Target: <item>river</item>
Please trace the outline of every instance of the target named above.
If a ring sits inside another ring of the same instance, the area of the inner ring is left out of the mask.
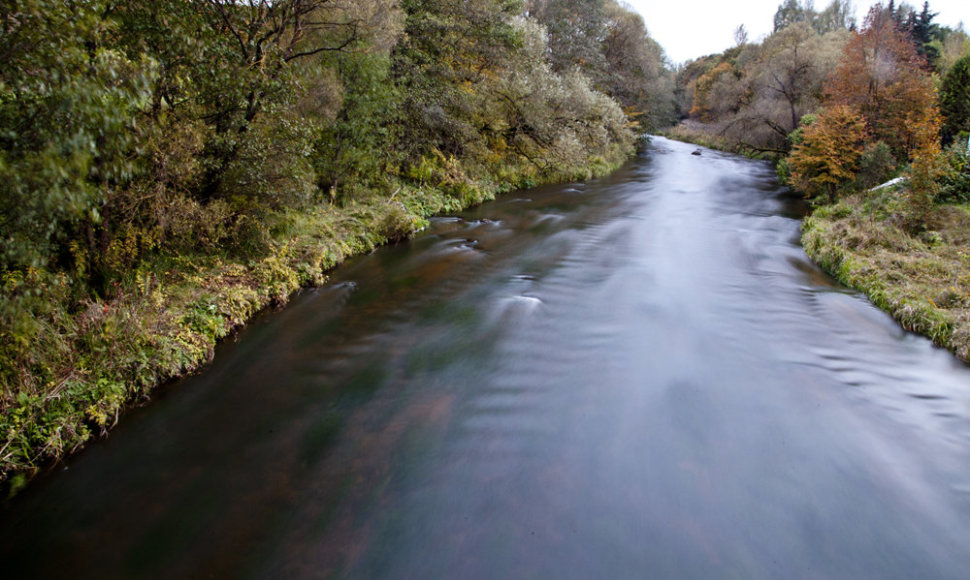
[[[967,578],[970,570],[970,370],[947,353],[900,328],[858,294],[840,287],[811,264],[797,243],[804,206],[779,187],[768,165],[655,137],[643,155],[607,179],[514,193],[457,217],[437,219],[417,238],[347,262],[325,287],[304,292],[282,311],[262,314],[236,338],[219,346],[215,361],[200,374],[166,387],[151,405],[128,413],[116,430],[32,485],[0,511],[0,561],[6,578]]]

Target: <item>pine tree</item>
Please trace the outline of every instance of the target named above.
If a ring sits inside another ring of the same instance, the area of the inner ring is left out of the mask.
[[[940,99],[941,112],[945,118],[944,132],[947,137],[952,138],[963,132],[970,132],[970,54],[959,59],[945,75],[941,84]]]
[[[928,68],[932,70],[940,56],[939,50],[932,43],[939,33],[939,26],[932,21],[939,14],[929,11],[929,2],[925,0],[922,10],[918,15],[914,12],[910,14],[907,28],[919,55],[926,60]]]

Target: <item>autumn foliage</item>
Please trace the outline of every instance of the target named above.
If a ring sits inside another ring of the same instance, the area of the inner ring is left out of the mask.
[[[924,224],[940,190],[940,180],[946,168],[940,144],[940,134],[943,122],[936,105],[915,113],[908,120],[909,129],[914,139],[914,145],[912,153],[912,162],[908,172],[909,189],[906,201],[906,225],[911,229],[917,229]]]
[[[729,62],[721,62],[705,73],[697,80],[695,88],[694,104],[689,114],[693,117],[697,118],[703,121],[712,121],[712,110],[716,105],[712,93],[714,86],[721,77],[727,75],[732,75],[736,76],[737,72]]]
[[[864,119],[852,108],[845,105],[835,105],[819,113],[816,121],[803,129],[800,142],[796,144],[788,160],[791,171],[790,180],[796,189],[803,191],[809,198],[834,199],[841,188],[852,181],[865,145],[866,132]]]
[[[926,68],[926,63],[892,11],[877,5],[870,10],[861,32],[854,33],[844,49],[840,64],[827,81],[824,88],[823,109],[816,122],[802,129],[801,136],[788,159],[792,186],[810,198],[818,200],[833,199],[840,190],[873,186],[867,175],[874,166],[886,165],[873,157],[879,146],[892,152],[882,154],[886,161],[908,165],[908,192],[903,200],[901,219],[909,229],[916,230],[924,223],[938,195],[944,168],[940,137],[943,124],[934,80]],[[888,167],[876,172],[883,175],[893,170]]]
[[[842,62],[825,86],[825,104],[847,106],[858,112],[865,122],[866,127],[873,140],[887,142],[897,159],[905,159],[918,144],[919,138],[909,120],[937,106],[932,77],[925,70],[925,61],[917,52],[912,42],[899,28],[889,13],[877,5],[869,12],[862,31],[853,35],[844,50]]]

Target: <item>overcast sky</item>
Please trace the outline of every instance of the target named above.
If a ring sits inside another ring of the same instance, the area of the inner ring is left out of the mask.
[[[643,16],[650,34],[664,48],[669,59],[675,64],[704,55],[721,52],[734,45],[734,30],[743,23],[749,34],[749,40],[756,41],[772,31],[774,14],[782,0],[625,0]],[[930,11],[939,13],[934,22],[954,27],[963,22],[966,28],[970,27],[970,0],[930,0]],[[869,7],[877,2],[867,0],[854,0],[857,10],[857,20],[861,23]],[[816,9],[821,9],[829,4],[830,0],[815,0]],[[909,3],[921,9],[924,0],[910,0]]]

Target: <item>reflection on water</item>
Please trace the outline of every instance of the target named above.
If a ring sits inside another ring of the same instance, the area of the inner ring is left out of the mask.
[[[353,261],[336,273],[334,284],[305,293],[284,310],[262,316],[233,343],[222,346],[211,368],[168,389],[152,406],[132,412],[115,432],[27,491],[0,514],[0,556],[10,577],[498,578],[765,577],[963,578],[970,567],[970,370],[920,338],[906,333],[856,294],[837,287],[808,261],[797,243],[803,206],[778,188],[769,166],[710,151],[692,157],[693,147],[657,138],[644,156],[607,180],[530,191],[527,198],[511,196],[455,218],[438,219],[421,237]]]

